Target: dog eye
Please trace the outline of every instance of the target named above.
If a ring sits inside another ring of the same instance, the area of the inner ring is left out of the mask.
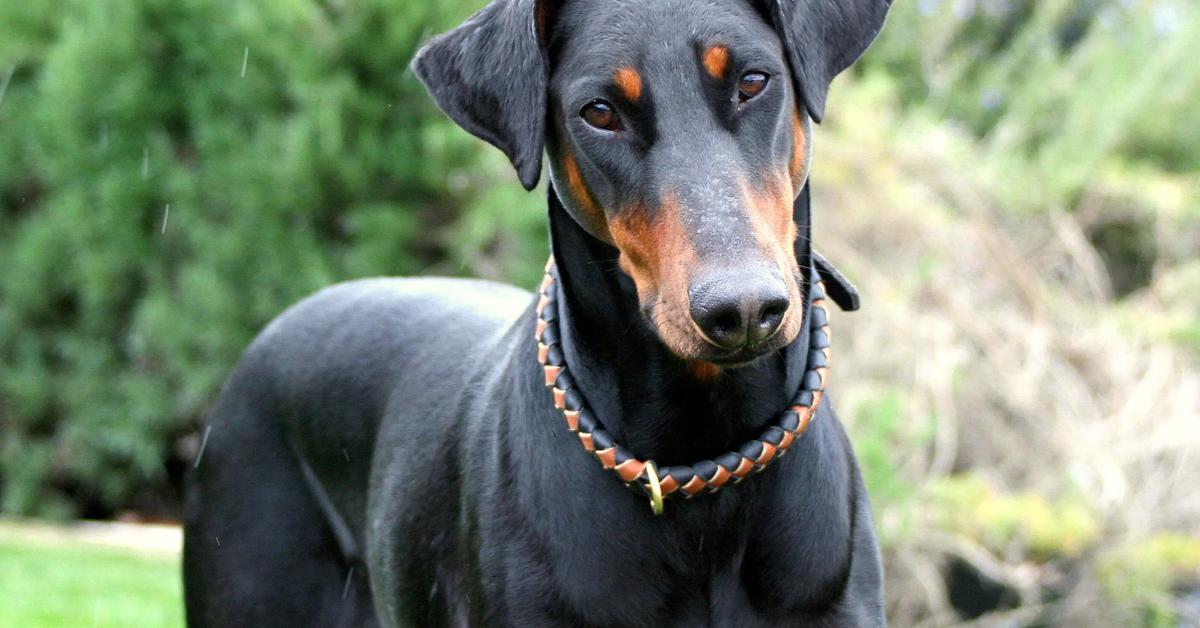
[[[746,102],[761,93],[768,83],[769,79],[768,75],[761,72],[750,71],[743,75],[739,82],[739,98],[740,102]]]
[[[613,107],[609,102],[602,100],[595,100],[588,104],[581,110],[580,114],[589,125],[602,130],[615,131],[621,129],[621,122]]]

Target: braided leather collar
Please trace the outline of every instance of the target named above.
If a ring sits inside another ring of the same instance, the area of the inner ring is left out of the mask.
[[[555,407],[562,412],[568,429],[577,435],[585,451],[595,457],[604,469],[613,471],[627,486],[651,498],[655,514],[662,514],[662,498],[690,498],[703,492],[715,492],[726,486],[739,483],[752,473],[762,472],[773,459],[782,457],[794,442],[804,435],[820,403],[827,382],[830,353],[830,335],[824,283],[814,271],[809,297],[810,319],[809,353],[799,392],[773,425],[765,429],[759,437],[711,460],[702,460],[693,464],[658,468],[652,461],[643,461],[615,442],[590,409],[568,371],[561,345],[558,305],[558,273],[552,256],[547,264],[540,289],[535,336],[538,344],[538,359],[543,367],[546,385],[552,392]]]

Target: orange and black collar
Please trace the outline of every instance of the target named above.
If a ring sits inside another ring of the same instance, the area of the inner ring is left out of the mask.
[[[795,441],[804,435],[820,404],[826,385],[830,355],[830,334],[824,279],[831,280],[834,290],[830,295],[844,310],[851,311],[858,308],[858,296],[852,285],[823,258],[813,252],[813,266],[807,304],[809,342],[807,360],[799,391],[774,424],[764,430],[758,438],[748,441],[735,450],[688,465],[657,467],[652,460],[641,460],[615,441],[589,407],[568,369],[561,343],[559,300],[559,275],[552,256],[548,262],[539,292],[535,336],[546,385],[551,391],[555,407],[561,411],[569,430],[577,435],[585,451],[595,457],[604,469],[613,471],[628,487],[650,498],[655,514],[662,514],[664,498],[689,498],[705,492],[711,493],[740,482],[753,473],[761,472],[773,460],[783,456]]]

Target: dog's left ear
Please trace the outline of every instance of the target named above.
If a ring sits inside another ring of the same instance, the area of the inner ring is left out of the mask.
[[[545,18],[543,0],[494,0],[459,27],[432,40],[418,52],[412,63],[412,68],[443,111],[465,130],[497,147],[507,155],[526,190],[535,187],[540,177],[545,128],[547,77],[548,72],[541,44],[541,32]]]
[[[822,121],[827,93],[832,80],[862,55],[882,28],[891,0],[760,0],[769,5],[769,13],[787,52],[796,83],[810,116],[817,122]]]

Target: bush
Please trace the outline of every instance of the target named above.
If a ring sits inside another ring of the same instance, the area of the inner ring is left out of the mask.
[[[206,0],[116,0],[102,3],[0,3],[0,223],[0,510],[22,514],[103,516],[120,507],[169,513],[191,433],[251,335],[288,304],[329,283],[358,276],[438,270],[512,274],[505,261],[487,258],[498,239],[478,233],[499,223],[533,249],[543,238],[533,195],[492,198],[527,210],[514,212],[465,201],[497,179],[512,188],[506,164],[444,118],[406,67],[422,36],[455,25],[481,1],[425,3],[379,0],[346,4],[311,1],[235,4]],[[520,262],[536,268],[538,256],[521,251]]]

